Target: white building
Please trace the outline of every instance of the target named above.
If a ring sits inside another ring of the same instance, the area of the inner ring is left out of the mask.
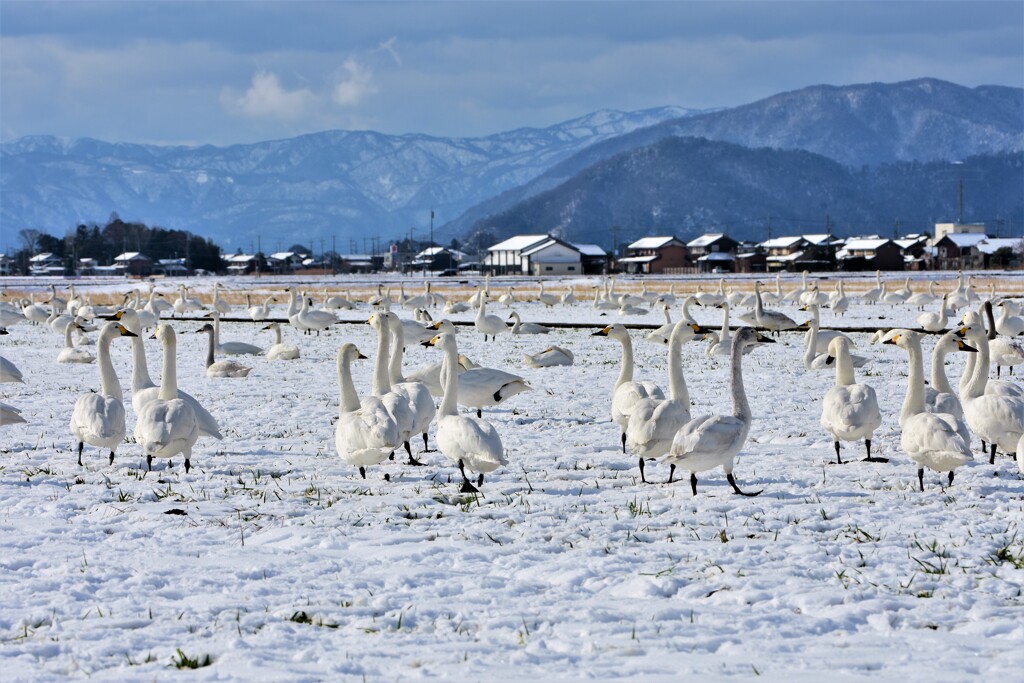
[[[494,274],[516,274],[549,275],[582,274],[581,252],[578,248],[550,235],[521,235],[507,239],[489,248],[483,264],[484,269]]]

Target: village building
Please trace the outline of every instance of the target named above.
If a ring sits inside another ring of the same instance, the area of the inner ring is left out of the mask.
[[[508,239],[488,248],[483,265],[484,271],[497,275],[509,274],[552,275],[582,274],[582,255],[577,247],[551,235],[519,235]]]
[[[32,276],[63,276],[66,272],[61,258],[49,252],[43,252],[33,256],[29,260],[29,271]]]
[[[868,238],[851,238],[846,240],[843,246],[836,254],[836,261],[838,269],[846,271],[862,271],[869,270],[898,271],[904,269],[904,261],[901,248],[891,239],[870,237]]]
[[[686,244],[674,236],[644,237],[627,246],[627,257],[618,259],[617,265],[623,272],[641,274],[654,274],[668,272],[673,269],[682,269],[688,266],[687,251]]]
[[[983,233],[969,232],[947,232],[933,242],[935,249],[935,268],[942,270],[955,270],[980,268],[984,266],[985,258],[983,253],[978,246],[989,238]]]
[[[116,273],[132,276],[149,276],[152,272],[153,260],[139,252],[124,252],[114,258],[113,265]]]

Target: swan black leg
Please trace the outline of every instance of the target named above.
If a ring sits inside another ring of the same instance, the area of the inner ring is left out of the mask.
[[[836,453],[837,459],[837,464],[843,464],[841,459],[840,448],[840,442],[835,440],[834,444],[834,448]]]
[[[428,442],[428,433],[425,431],[423,434],[424,449],[423,452],[435,452],[435,450],[433,450],[429,449]]]
[[[115,454],[114,450],[111,450],[110,455],[109,461],[109,465],[112,465],[114,461],[115,455]]]
[[[152,470],[152,455],[147,455],[146,459],[147,465],[147,470],[150,471]]]
[[[414,466],[421,466],[425,464],[414,458],[411,452],[411,447],[409,441],[405,441],[404,444],[408,454],[408,464]]]
[[[359,472],[362,478],[366,480],[366,473],[364,465],[359,467]]]
[[[482,419],[482,411],[479,407],[476,412],[477,412],[477,417]]]
[[[954,471],[951,470],[948,475],[948,484],[950,487],[953,483],[954,479]]]
[[[624,431],[621,435],[621,445],[623,454],[627,453],[626,452],[626,435]]]
[[[763,489],[753,493],[743,492],[738,486],[735,481],[733,474],[729,473],[727,476],[727,480],[732,487],[735,492],[740,495],[750,497],[754,497],[760,495],[763,491]]]
[[[79,442],[78,445],[78,465],[82,467],[82,454],[84,446],[84,442]]]
[[[184,461],[184,466],[186,474],[189,472],[190,468],[190,458],[186,457]]]
[[[924,476],[924,467],[918,469],[918,475],[920,490],[922,493],[924,490],[923,478]]]
[[[482,487],[484,480],[484,474],[480,473],[478,477],[477,485]]]
[[[463,484],[460,490],[463,493],[475,493],[479,491],[470,481],[466,475],[463,461],[460,459],[458,463],[460,472],[463,478]]]
[[[694,497],[697,493],[697,478],[695,473],[691,472],[690,479],[691,490]]]
[[[982,449],[982,454],[987,453],[988,449],[987,443],[983,440],[981,441]]]
[[[994,464],[996,452],[997,445],[998,444],[994,443],[989,444],[990,448],[990,458],[989,463],[990,465]]]
[[[670,467],[670,475],[667,483],[670,484],[673,482],[674,474],[676,468],[676,464],[671,464]]]
[[[885,463],[889,462],[888,458],[874,457],[871,456],[871,439],[865,439],[865,441],[867,456],[864,460],[868,462],[876,462]]]
[[[640,457],[638,463],[639,461],[639,466],[641,477],[642,483],[647,483],[645,477],[645,461],[643,457]]]

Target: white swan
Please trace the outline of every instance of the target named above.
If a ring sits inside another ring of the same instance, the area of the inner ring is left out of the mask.
[[[557,295],[545,293],[545,284],[543,280],[540,280],[539,287],[538,300],[546,307],[552,307],[560,302],[560,297]]]
[[[220,342],[220,321],[221,313],[215,310],[210,313],[213,319],[213,325],[212,325],[214,341],[217,352],[229,355],[263,355],[264,351],[262,348],[253,344],[237,341]]]
[[[861,300],[866,304],[873,304],[877,303],[885,292],[885,289],[882,283],[880,270],[876,270],[876,286],[865,291],[861,296]]]
[[[220,282],[216,282],[214,285],[214,289],[212,301],[212,308],[221,314],[226,314],[232,312],[232,306],[224,299],[220,295]]]
[[[759,281],[755,281],[755,295],[756,299],[755,310],[755,316],[758,326],[775,333],[777,337],[781,331],[794,329],[798,327],[797,323],[788,316],[778,311],[764,309],[761,297],[761,291],[762,283]],[[804,276],[806,282],[806,270]]]
[[[432,397],[439,397],[443,396],[443,386],[441,382],[441,373],[442,361],[437,361],[420,367],[406,375],[407,380],[421,383],[425,385]],[[458,367],[460,374],[466,370],[471,369],[478,366],[465,356],[460,354]]]
[[[990,357],[997,370],[997,379],[1001,374],[1001,367],[1009,367],[1009,372],[1012,376],[1014,366],[1024,363],[1024,346],[1019,341],[997,336],[998,326],[993,315],[991,300],[986,300],[982,305],[982,311],[987,321]]]
[[[935,292],[935,281],[931,279],[928,283],[928,292],[919,292],[914,294],[907,299],[905,303],[912,306],[916,306],[919,311],[923,311],[925,307],[932,304],[940,298]]]
[[[211,378],[245,378],[251,372],[252,368],[232,360],[228,359],[217,361],[215,357],[215,333],[214,326],[208,323],[195,332],[200,333],[207,333],[209,341],[205,364],[207,376]]]
[[[64,340],[65,345],[58,355],[57,361],[61,363],[92,363],[97,359],[88,351],[79,347],[75,347],[72,343],[72,333],[74,329],[83,329],[77,321],[75,321],[65,327]]]
[[[23,373],[17,367],[14,363],[4,357],[0,357],[0,383],[24,383]]]
[[[933,352],[931,366],[931,386],[925,387],[925,407],[928,412],[951,414],[958,418],[963,418],[963,410],[961,402],[952,389],[945,371],[945,359],[949,353],[957,351],[976,353],[977,349],[966,344],[959,338],[955,330],[946,333],[937,340]]]
[[[49,314],[43,306],[35,303],[34,296],[22,307],[22,314],[28,319],[34,323],[39,324],[45,323],[49,316]]]
[[[179,453],[183,454],[186,474],[190,468],[191,451],[199,436],[198,422],[194,411],[188,402],[178,397],[176,375],[176,341],[174,331],[168,323],[160,323],[155,334],[163,347],[163,368],[160,391],[157,398],[146,403],[139,412],[134,432],[135,438],[146,454],[147,468],[151,469],[153,456],[170,458]]]
[[[963,272],[959,270],[956,287],[947,295],[947,306],[954,312],[960,309],[971,305],[969,289],[965,286]]]
[[[300,358],[300,350],[295,346],[282,343],[282,331],[280,323],[274,322],[261,329],[266,330],[270,330],[274,332],[275,336],[275,342],[266,352],[265,357],[269,360],[294,360]]]
[[[931,332],[941,332],[945,330],[948,323],[948,316],[947,303],[948,295],[944,294],[940,301],[938,312],[926,312],[917,316],[916,321],[924,330]]]
[[[576,298],[572,287],[570,286],[568,290],[560,296],[560,301],[562,305],[571,306],[577,303],[577,298]]]
[[[562,366],[571,366],[574,362],[574,355],[570,350],[557,346],[553,345],[536,354],[532,354],[523,353],[523,361],[528,367],[535,368]]]
[[[205,310],[205,308],[198,299],[188,297],[188,289],[183,283],[179,287],[179,294],[178,298],[173,305],[173,309],[176,314],[182,314],[195,311]]]
[[[1024,330],[1024,318],[1017,315],[1012,315],[1005,301],[996,304],[1000,311],[1000,316],[995,320],[996,330],[998,334],[1010,337],[1020,335]]]
[[[829,297],[829,307],[834,314],[844,316],[849,307],[849,299],[846,295],[843,281],[839,279],[835,291]]]
[[[990,446],[990,465],[994,462],[997,447],[1005,453],[1014,453],[1018,442],[1024,432],[1024,398],[986,393],[990,355],[988,335],[983,326],[971,325],[959,329],[959,335],[966,337],[972,346],[978,349],[972,377],[962,391],[960,398],[966,421],[973,432]]]
[[[251,305],[247,307],[247,312],[251,320],[256,321],[261,321],[266,319],[270,314],[270,305],[275,302],[275,296],[268,296],[264,301],[264,303],[259,305]],[[249,296],[247,295],[247,300]]]
[[[816,329],[816,343],[812,345],[815,353],[827,353],[832,339],[842,336],[848,340],[851,346],[855,346],[853,340],[845,334],[836,330],[822,330],[820,327],[820,310],[819,305],[811,303],[802,307],[798,310],[810,312],[812,317],[810,321],[803,324],[809,328],[804,337],[805,347],[810,344],[813,335],[815,336],[814,330]]]
[[[505,293],[498,297],[498,302],[508,307],[516,301],[512,286],[508,286]],[[467,308],[462,310],[468,310],[468,305]]]
[[[713,307],[717,306],[726,300],[725,283],[724,278],[719,278],[719,288],[717,292],[703,292],[698,285],[698,291],[695,295],[697,303],[706,307]]]
[[[377,351],[372,378],[371,395],[363,399],[364,402],[376,400],[380,402],[394,419],[397,428],[398,438],[395,447],[403,443],[412,461],[411,449],[409,441],[414,433],[414,414],[407,395],[392,391],[389,372],[391,341],[391,329],[386,317],[395,315],[385,310],[371,315],[368,323],[378,335]]]
[[[410,432],[411,436],[422,434],[424,445],[424,451],[428,451],[428,429],[437,414],[430,389],[425,383],[418,381],[409,381],[403,376],[402,366],[405,342],[403,325],[395,314],[387,313],[386,318],[394,343],[389,363],[389,372],[392,391],[406,397],[413,416],[413,424]],[[409,464],[414,465],[423,464],[414,458],[409,450]],[[404,443],[409,449],[409,441]]]
[[[329,311],[311,309],[312,300],[303,293],[302,300],[302,304],[296,316],[299,326],[309,332],[316,331],[318,337],[320,333],[340,321]]]
[[[147,403],[159,397],[160,389],[152,380],[149,375],[140,323],[134,311],[122,310],[113,316],[116,320],[120,320],[125,327],[137,335],[131,338],[132,348],[132,405],[137,416]],[[219,440],[223,438],[216,420],[196,399],[178,388],[176,396],[190,404],[197,419],[200,435],[214,438]]]
[[[652,342],[667,345],[672,332],[675,327],[675,323],[671,320],[670,307],[669,303],[662,303],[661,308],[665,317],[666,322],[646,335],[645,339]]]
[[[896,330],[889,333],[883,343],[897,345],[909,353],[909,368],[907,392],[900,415],[901,435],[901,446],[906,453],[918,466],[919,490],[924,491],[924,468],[927,467],[937,472],[948,472],[948,483],[953,484],[955,469],[971,460],[968,428],[961,418],[949,413],[926,412],[923,371],[923,356],[920,334],[907,330]]]
[[[816,349],[820,347],[820,332],[816,317],[812,317],[806,324],[810,328],[805,339],[805,349],[803,359],[805,370],[820,370],[831,369],[835,359],[828,351],[828,345],[824,353],[817,353]],[[868,361],[868,357],[850,354],[850,360],[854,368],[862,368]],[[850,344],[854,343],[846,335],[839,333],[832,334],[829,340],[841,337],[847,340]],[[881,340],[881,333],[877,337]]]
[[[605,336],[620,342],[622,349],[622,355],[619,374],[613,389],[611,408],[611,419],[620,428],[622,453],[626,453],[626,431],[630,414],[639,401],[650,398],[665,400],[663,392],[655,383],[648,381],[633,381],[634,362],[631,338],[627,329],[618,323],[594,332],[592,336]]]
[[[641,480],[645,483],[645,459],[661,457],[669,451],[676,433],[691,419],[690,398],[682,367],[682,344],[695,338],[694,330],[686,322],[678,322],[671,334],[668,349],[668,369],[669,399],[648,398],[637,401],[630,412],[626,429],[626,447],[638,457]]]
[[[458,466],[463,478],[462,492],[472,493],[479,491],[470,481],[465,472],[466,468],[479,473],[477,486],[483,486],[484,475],[507,463],[501,439],[493,425],[481,419],[459,415],[456,406],[460,402],[458,374],[455,369],[458,362],[458,353],[455,337],[450,334],[441,334],[426,343],[441,348],[443,355],[444,394],[437,415],[436,440],[440,451]]]
[[[80,396],[76,401],[70,421],[70,429],[77,442],[78,456],[78,465],[82,467],[82,451],[85,443],[110,451],[109,465],[113,463],[117,446],[123,441],[126,434],[125,412],[121,387],[110,359],[110,345],[114,338],[122,336],[132,337],[137,336],[118,323],[108,322],[103,327],[97,342],[97,362],[100,379],[100,392],[96,393],[91,391]]]
[[[335,425],[335,445],[340,458],[347,463],[358,468],[362,478],[366,479],[366,467],[381,463],[391,455],[399,442],[398,427],[393,417],[380,400],[372,396],[360,400],[352,380],[351,361],[365,358],[353,344],[347,343],[339,348],[336,364],[339,387],[339,417]],[[386,473],[385,480],[390,478]]]
[[[483,296],[480,301],[477,314],[474,323],[475,329],[484,335],[484,341],[490,335],[492,341],[496,340],[496,334],[509,332],[509,329],[501,318],[495,315],[486,313],[486,303]]]
[[[790,301],[794,303],[799,303],[801,295],[807,291],[808,286],[807,279],[809,274],[806,270],[801,273],[802,283],[801,285],[790,290],[783,295],[782,299],[779,303],[783,301]]]
[[[727,481],[736,493],[745,496],[756,496],[762,492],[744,493],[738,486],[733,475],[734,459],[745,443],[752,421],[752,416],[743,383],[741,363],[745,348],[758,343],[774,343],[771,339],[759,334],[750,327],[742,327],[734,335],[730,354],[731,376],[731,392],[733,411],[731,415],[707,415],[691,419],[676,434],[669,451],[661,460],[671,465],[669,480],[671,484],[677,466],[690,472],[691,492],[696,496],[697,484],[696,473],[710,470],[722,466],[727,476]]]
[[[844,338],[836,338],[829,345],[829,355],[835,358],[836,376],[836,385],[827,391],[822,402],[821,426],[829,433],[833,440],[838,463],[842,464],[840,452],[840,442],[864,440],[867,456],[864,460],[871,462],[888,462],[887,458],[871,457],[871,438],[874,432],[880,425],[882,419],[874,389],[867,384],[856,384],[849,349],[849,341]]]
[[[514,310],[510,312],[509,320],[515,320],[509,332],[514,335],[535,334],[548,334],[551,330],[551,328],[535,323],[522,323],[519,314]]]

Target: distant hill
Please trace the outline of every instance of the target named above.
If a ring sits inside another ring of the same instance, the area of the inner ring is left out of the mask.
[[[249,244],[258,234],[269,240],[284,232],[305,240],[338,237],[347,248],[346,240],[378,235],[382,238],[405,236],[412,225],[423,238],[433,208],[441,221],[460,214],[473,205],[534,178],[562,160],[594,143],[667,120],[699,112],[671,106],[635,112],[601,111],[543,129],[524,128],[480,138],[442,138],[419,135],[390,136],[372,132],[332,131],[249,145],[188,147],[110,143],[89,139],[70,141],[44,136],[28,137],[0,145],[0,227],[6,235],[27,227],[48,230],[60,236],[80,222],[104,222],[114,210],[126,219],[188,230],[210,237],[225,246]]]
[[[571,241],[611,244],[611,226],[616,226],[620,242],[646,235],[672,234],[689,239],[711,229],[726,229],[734,238],[763,239],[771,216],[776,231],[824,232],[827,216],[835,235],[870,232],[890,235],[897,218],[905,230],[930,231],[934,222],[957,219],[959,178],[965,177],[965,218],[975,220],[1013,219],[1019,231],[1024,210],[1024,152],[974,156],[955,167],[945,162],[904,162],[852,169],[826,157],[804,151],[751,148],[699,138],[672,137],[596,163],[555,188],[536,195],[507,210],[477,222],[473,229],[486,243],[518,233],[551,232]]]
[[[592,165],[626,151],[641,148],[671,137],[700,137],[755,148],[809,151],[851,168],[872,167],[904,161],[954,161],[977,155],[1024,151],[1024,89],[995,86],[968,88],[936,79],[921,79],[892,84],[879,83],[845,86],[815,86],[770,97],[747,105],[665,122],[604,141],[574,155],[528,183],[482,202],[443,227],[443,234],[470,234],[481,221],[510,209],[518,203],[560,185]]]

